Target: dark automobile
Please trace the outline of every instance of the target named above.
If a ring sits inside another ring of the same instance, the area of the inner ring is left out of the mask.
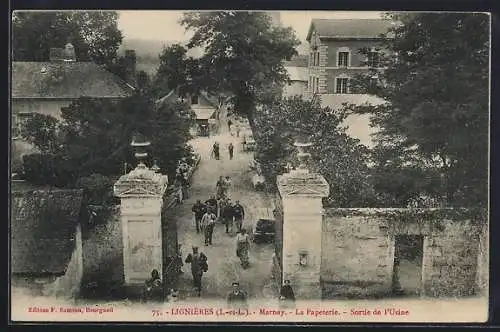
[[[275,220],[271,219],[264,219],[260,218],[262,219],[258,219],[254,228],[253,235],[253,242],[258,243],[266,242],[270,242],[274,240],[275,236]]]

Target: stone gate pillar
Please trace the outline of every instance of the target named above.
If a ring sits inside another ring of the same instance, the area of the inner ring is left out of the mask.
[[[125,286],[143,285],[146,279],[150,278],[152,269],[156,269],[162,275],[162,234],[161,215],[163,200],[163,196],[168,184],[167,176],[157,173],[149,168],[140,160],[138,166],[129,173],[121,176],[114,186],[114,194],[121,199],[120,212],[123,240],[123,255]],[[147,153],[136,153],[136,157],[145,158]],[[150,144],[139,143],[145,146]]]
[[[298,157],[300,164],[298,168],[282,175],[277,177],[277,185],[282,199],[283,215],[283,247],[282,256],[283,280],[290,280],[297,299],[321,299],[320,271],[323,213],[322,198],[329,196],[329,185],[321,175],[312,173],[307,169],[306,164],[309,154],[305,152],[304,148],[311,146],[311,143],[297,141],[294,145],[299,149]]]

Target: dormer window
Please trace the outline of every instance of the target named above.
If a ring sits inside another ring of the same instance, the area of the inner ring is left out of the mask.
[[[350,65],[350,52],[349,48],[345,47],[342,47],[338,49],[337,54],[337,66],[340,67],[349,67]]]

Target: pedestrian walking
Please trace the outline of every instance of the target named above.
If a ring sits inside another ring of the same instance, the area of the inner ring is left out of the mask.
[[[184,263],[191,263],[191,269],[193,280],[194,287],[197,292],[197,296],[201,296],[202,282],[202,277],[204,273],[208,271],[208,259],[206,255],[202,252],[198,252],[198,247],[194,246],[192,247],[193,252],[188,255]]]
[[[295,303],[295,296],[292,288],[290,284],[290,280],[285,280],[283,285],[280,290],[280,306],[284,307],[285,308],[290,308],[294,307]]]
[[[235,309],[248,309],[247,296],[246,292],[240,289],[240,285],[237,281],[232,283],[233,290],[228,294],[227,299],[228,308]]]
[[[225,198],[226,194],[226,183],[224,178],[221,175],[216,183],[216,187],[217,199],[220,200]]]
[[[192,213],[193,211],[194,216],[196,231],[198,234],[200,231],[200,223],[203,216],[207,211],[207,209],[206,205],[201,202],[202,201],[198,199],[192,208]]]
[[[204,233],[204,240],[205,246],[212,245],[212,240],[216,217],[215,214],[211,213],[207,213],[202,219],[202,226]]]
[[[228,127],[228,131],[230,132],[231,131],[231,127],[232,123],[231,119],[228,119],[227,123]]]
[[[232,160],[233,158],[234,147],[232,143],[233,142],[229,143],[228,147],[229,155],[229,159]]]
[[[142,302],[161,302],[163,298],[163,288],[162,283],[159,272],[155,268],[151,273],[151,278],[146,281],[144,287],[143,293],[141,297]]]
[[[217,160],[221,159],[220,158],[220,154],[219,143],[217,142],[215,142],[212,148],[212,152],[211,156],[212,156]]]
[[[236,134],[236,138],[237,136],[239,139],[240,133],[240,127],[239,125],[235,125]]]
[[[241,232],[242,228],[242,223],[244,219],[245,213],[243,206],[241,206],[239,200],[236,200],[234,205],[233,208],[234,222],[236,226],[237,231],[240,232]]]
[[[223,185],[226,199],[231,197],[232,182],[230,177],[228,176],[227,175],[223,181]]]
[[[236,239],[236,243],[237,245],[236,250],[236,254],[237,256],[240,260],[242,267],[245,269],[249,267],[249,252],[250,242],[249,235],[247,234],[245,229],[242,229],[240,233],[237,234]]]
[[[222,217],[225,227],[225,232],[227,235],[230,231],[233,232],[233,217],[234,219],[232,203],[230,199],[229,199],[225,202],[222,212]]]

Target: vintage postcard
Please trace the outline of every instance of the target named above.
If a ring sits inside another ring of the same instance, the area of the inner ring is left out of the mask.
[[[13,11],[12,17],[10,286],[11,321],[20,322],[144,322],[433,323],[476,323],[488,321],[489,226],[490,14],[472,12],[226,11],[78,11]]]

